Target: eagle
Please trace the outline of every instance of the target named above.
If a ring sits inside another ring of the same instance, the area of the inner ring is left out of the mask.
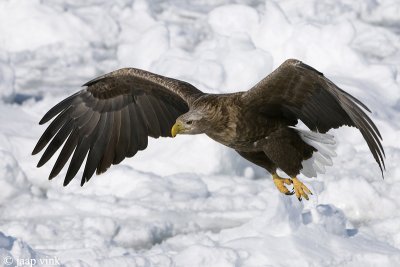
[[[36,167],[41,167],[62,147],[61,151],[49,175],[49,179],[56,177],[71,157],[64,181],[64,187],[75,177],[86,157],[81,183],[82,187],[95,173],[102,174],[110,167],[146,148],[148,144],[148,138],[173,137],[179,134],[204,134],[216,141],[234,150],[245,159],[263,168],[270,173],[277,189],[283,194],[296,196],[300,201],[304,199],[308,200],[311,190],[297,178],[301,172],[311,178],[324,171],[326,165],[332,165],[334,138],[328,131],[343,126],[356,127],[362,134],[383,176],[385,154],[381,143],[382,139],[380,132],[364,111],[371,112],[363,103],[337,86],[316,69],[296,59],[288,59],[248,91],[222,94],[205,93],[189,83],[135,68],[123,68],[98,77],[84,84],[83,89],[60,102],[48,111],[39,122],[40,125],[52,121],[38,141],[31,154],[35,155],[47,146]],[[289,178],[279,176],[277,170],[284,172]],[[307,127],[297,127],[300,122]]]

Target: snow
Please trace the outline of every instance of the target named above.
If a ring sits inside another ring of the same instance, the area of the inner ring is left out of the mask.
[[[0,6],[0,258],[5,266],[150,266],[400,266],[400,145],[398,141],[400,134],[400,3],[396,0],[309,0],[305,1],[213,0],[192,1],[184,0],[119,0],[115,1],[95,0],[1,0]],[[77,178],[67,187],[62,186],[64,171],[52,181],[47,181],[54,159],[40,169],[35,167],[39,157],[29,155],[45,127],[37,124],[43,114],[56,103],[79,89],[80,85],[98,75],[126,66],[142,68],[189,82],[208,92],[231,92],[248,89],[289,57],[302,60],[321,71],[341,87],[361,100],[373,111],[371,116],[383,134],[387,168],[384,181],[360,133],[353,129],[343,128],[332,132],[337,144],[333,167],[327,167],[325,174],[313,179],[300,177],[315,194],[306,202],[279,194],[265,171],[247,162],[234,152],[203,136],[179,136],[174,139],[150,140],[148,149],[97,177],[81,188]]]

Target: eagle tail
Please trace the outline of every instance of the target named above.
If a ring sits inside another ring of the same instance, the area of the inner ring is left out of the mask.
[[[318,173],[325,174],[325,166],[332,166],[332,157],[336,156],[335,148],[336,146],[336,142],[333,135],[324,133],[326,134],[300,129],[295,127],[291,127],[296,130],[303,141],[317,150],[313,153],[312,157],[303,161],[302,164],[303,167],[301,171],[302,174],[308,177],[316,177]]]

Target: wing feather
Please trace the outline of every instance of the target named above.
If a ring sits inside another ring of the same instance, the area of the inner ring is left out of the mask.
[[[147,96],[143,95],[137,101],[139,109],[140,109],[142,118],[143,118],[147,128],[149,135],[150,136],[155,138],[161,136],[161,131],[160,126],[158,123],[158,119],[156,114]]]
[[[171,136],[170,129],[178,116],[188,111],[191,103],[203,94],[200,90],[185,82],[158,75],[138,69],[128,68],[115,71],[92,80],[85,84],[86,88],[68,97],[49,110],[39,122],[43,124],[54,119],[46,129],[33,150],[32,154],[36,154],[46,148],[38,164],[38,168],[46,163],[61,146],[61,151],[50,173],[49,179],[58,175],[71,157],[64,182],[64,186],[68,184],[76,175],[86,158],[86,162],[81,182],[81,186],[92,177],[95,171],[99,174],[105,172],[111,165],[120,163],[124,158],[134,156],[138,151],[143,150],[147,147],[149,136],[154,138]]]
[[[112,112],[110,115],[110,119],[111,123],[110,128],[107,130],[110,132],[107,144],[101,160],[96,172],[98,174],[104,173],[111,165],[113,160],[115,147],[115,144],[119,129],[118,130],[117,125],[119,125],[118,119],[119,119],[118,115],[115,114],[118,112]]]
[[[117,145],[115,154],[116,154],[114,159],[113,164],[118,164],[124,159],[127,154],[127,148],[129,147],[131,130],[130,128],[130,124],[129,111],[128,106],[125,106],[121,111],[121,129],[120,134]]]
[[[57,176],[62,169],[63,168],[75,149],[78,143],[77,132],[73,132],[68,138],[59,155],[51,171],[49,176],[49,180],[53,179],[56,175]]]
[[[166,117],[165,112],[161,107],[160,104],[161,102],[156,100],[154,97],[149,96],[148,99],[152,107],[157,118],[158,123],[160,130],[160,136],[168,136],[169,134],[169,132],[172,126],[171,121]]]
[[[62,111],[71,106],[73,106],[78,103],[83,101],[82,100],[79,96],[83,93],[84,93],[84,90],[82,90],[65,99],[56,105],[47,112],[40,121],[39,124],[41,125],[47,122]]]
[[[42,150],[48,143],[51,139],[70,118],[69,114],[73,107],[69,106],[59,114],[57,116],[51,123],[48,127],[44,132],[37,143],[32,153],[32,154],[36,154]]]
[[[130,127],[131,131],[129,144],[127,152],[127,157],[132,157],[136,154],[139,149],[139,136],[144,135],[147,140],[147,133],[144,132],[144,128],[145,126],[141,124],[137,117],[136,110],[135,106],[131,105],[128,108],[130,123]]]
[[[89,150],[92,140],[93,142],[94,136],[92,133],[98,123],[100,119],[100,114],[97,112],[92,112],[91,116],[86,122],[82,122],[83,126],[79,126],[79,128],[75,130],[79,136],[78,137],[78,143],[75,150],[69,166],[67,172],[64,182],[64,186],[68,184],[73,178],[76,174],[81,166]]]
[[[109,137],[111,132],[110,128],[112,124],[111,113],[102,113],[99,123],[98,123],[94,132],[96,136],[94,141],[91,145],[87,159],[82,179],[81,185],[83,185],[84,181],[88,181],[93,175],[99,165],[101,159],[103,155],[105,148],[108,143]]]
[[[279,117],[287,119],[290,125],[296,125],[298,118],[312,130],[324,133],[333,128],[337,128],[344,125],[355,127],[359,129],[367,144],[383,175],[385,154],[381,142],[382,138],[380,132],[376,126],[363,110],[370,111],[364,104],[353,96],[338,87],[320,72],[298,60],[291,59],[286,61],[278,68],[264,79],[247,92],[243,93],[242,99],[248,111],[260,112],[267,117]]]

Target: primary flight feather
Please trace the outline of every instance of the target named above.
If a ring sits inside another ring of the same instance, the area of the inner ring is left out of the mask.
[[[86,88],[60,102],[46,113],[40,122],[42,124],[52,121],[39,140],[32,153],[36,154],[47,146],[38,164],[38,168],[46,163],[60,147],[64,144],[49,177],[51,179],[58,175],[67,162],[71,158],[64,182],[65,186],[72,180],[87,157],[81,182],[81,186],[92,177],[95,171],[99,174],[105,172],[111,165],[120,163],[124,158],[133,156],[139,151],[147,147],[148,137],[174,137],[178,134],[199,134],[204,133],[216,141],[236,150],[240,155],[251,162],[264,168],[272,174],[273,180],[279,191],[286,194],[296,194],[299,200],[306,199],[311,192],[296,176],[301,172],[308,176],[316,176],[317,172],[323,172],[325,165],[330,165],[334,152],[329,148],[334,142],[333,137],[325,132],[344,125],[358,127],[383,174],[384,166],[384,152],[381,142],[382,138],[376,126],[363,110],[370,111],[364,104],[338,87],[317,70],[295,59],[289,59],[247,92],[240,92],[228,94],[206,94],[186,82],[162,76],[138,69],[130,68],[121,69],[99,77],[84,84]],[[311,131],[300,130],[294,127],[300,119]],[[279,177],[276,172],[278,168],[284,171],[290,178]],[[293,184],[293,192],[289,191],[285,185]]]

